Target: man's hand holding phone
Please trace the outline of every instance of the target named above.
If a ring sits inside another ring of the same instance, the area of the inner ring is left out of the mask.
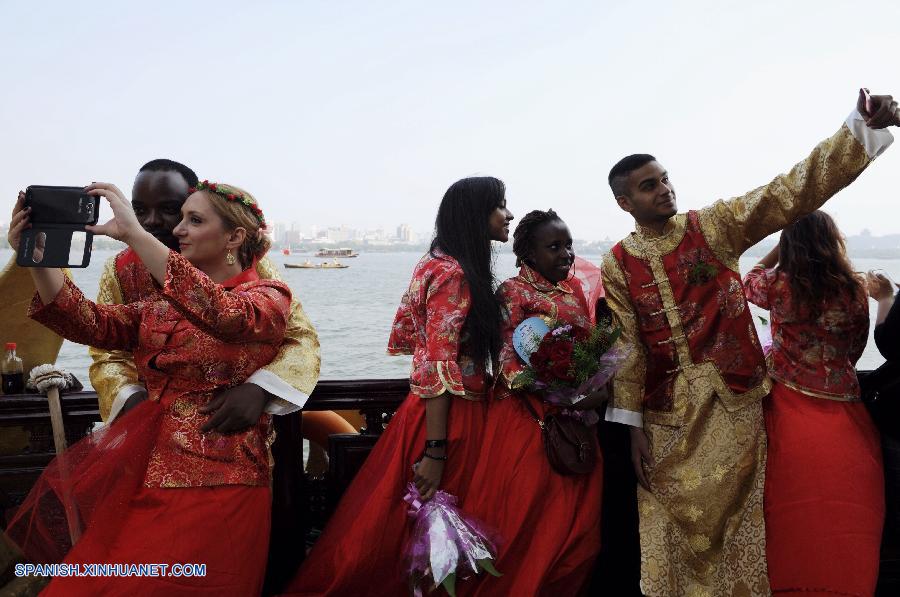
[[[859,94],[857,105],[858,112],[862,115],[866,122],[867,126],[873,129],[881,129],[890,126],[900,126],[900,109],[898,109],[898,104],[891,95],[871,95],[867,88],[861,88]]]

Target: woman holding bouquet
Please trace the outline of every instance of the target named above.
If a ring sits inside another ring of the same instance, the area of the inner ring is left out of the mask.
[[[329,523],[285,593],[295,595],[405,595],[410,589],[403,551],[411,530],[404,497],[410,480],[424,499],[431,499],[439,489],[456,496],[467,511],[472,474],[479,460],[491,380],[485,369],[500,347],[501,307],[493,291],[491,241],[507,242],[512,215],[506,207],[505,188],[501,181],[487,176],[459,180],[446,191],[436,217],[436,234],[429,252],[416,264],[408,290],[403,296],[391,331],[388,353],[413,355],[409,395],[392,418],[383,435],[346,492]]]
[[[496,567],[504,576],[482,579],[477,588],[486,595],[577,595],[587,581],[600,548],[600,515],[602,491],[602,464],[593,426],[589,435],[598,456],[594,469],[585,474],[563,475],[551,468],[542,440],[542,431],[535,419],[561,409],[543,400],[548,396],[518,388],[516,378],[526,367],[513,346],[514,329],[528,317],[541,317],[551,329],[569,324],[577,334],[586,333],[593,327],[580,283],[569,278],[574,256],[569,229],[554,211],[530,211],[515,228],[513,249],[521,268],[518,275],[504,282],[496,293],[504,305],[503,339],[494,394],[482,443],[482,453],[465,509],[497,530],[501,539]],[[597,417],[590,409],[599,406],[605,398],[605,390],[599,390],[578,403],[583,412]]]

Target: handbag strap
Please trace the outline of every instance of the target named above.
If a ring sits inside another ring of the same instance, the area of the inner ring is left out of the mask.
[[[540,417],[527,397],[519,394],[515,394],[518,399],[523,403],[525,407],[529,412],[534,420],[539,426],[543,431],[545,427],[545,421]]]

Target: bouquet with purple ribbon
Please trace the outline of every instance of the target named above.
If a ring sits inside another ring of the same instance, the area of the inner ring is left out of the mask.
[[[620,367],[627,355],[627,348],[615,345],[622,329],[613,326],[607,321],[603,321],[589,331],[567,324],[550,329],[539,317],[525,319],[516,329],[513,336],[513,345],[517,353],[526,365],[525,369],[512,380],[512,389],[524,389],[541,392],[545,401],[563,408],[572,407],[589,394],[603,387]],[[591,424],[596,422],[597,417],[595,411],[585,411],[579,415],[590,417],[585,423]]]
[[[404,499],[410,506],[409,515],[414,519],[412,533],[405,549],[412,594],[418,597],[423,595],[423,582],[429,593],[441,585],[451,597],[455,597],[456,579],[476,575],[482,570],[493,576],[501,576],[494,566],[495,548],[478,522],[464,514],[457,505],[457,497],[442,491],[437,491],[432,499],[423,502],[414,484],[410,482]]]

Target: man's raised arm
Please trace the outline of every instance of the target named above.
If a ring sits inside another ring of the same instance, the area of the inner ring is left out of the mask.
[[[883,128],[889,124],[896,125],[900,122],[896,104],[891,96],[870,96],[871,115],[865,110],[866,103],[862,96],[858,105],[834,135],[818,144],[806,158],[794,166],[788,173],[779,175],[770,182],[744,195],[727,200],[721,200],[699,212],[701,225],[710,245],[726,253],[718,256],[735,269],[742,253],[764,238],[820,207],[835,194],[855,180],[893,141],[893,135]]]

